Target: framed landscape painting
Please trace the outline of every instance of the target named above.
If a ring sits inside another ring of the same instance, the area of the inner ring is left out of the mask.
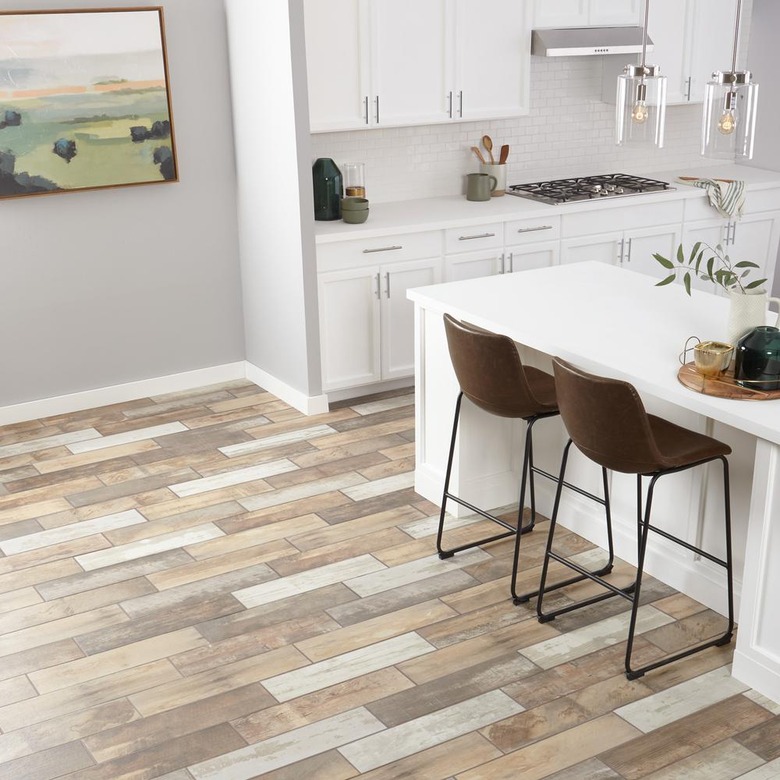
[[[118,9],[17,12],[0,12],[0,198],[178,180],[166,56],[162,7]]]

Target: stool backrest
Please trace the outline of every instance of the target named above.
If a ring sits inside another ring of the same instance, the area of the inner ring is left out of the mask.
[[[540,404],[531,391],[515,343],[508,336],[497,334],[457,320],[448,314],[444,314],[444,322],[451,361],[461,389],[466,397],[479,407],[495,415],[516,418],[526,418],[539,412]]]
[[[656,444],[645,408],[636,390],[630,383],[589,374],[558,358],[554,358],[553,364],[558,404],[561,416],[572,441],[586,456],[598,464],[611,470],[627,473],[640,474],[653,472],[665,466],[664,459]]]

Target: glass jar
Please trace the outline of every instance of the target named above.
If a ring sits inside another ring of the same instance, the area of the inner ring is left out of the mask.
[[[365,177],[365,164],[360,162],[355,163],[343,163],[345,193],[346,197],[359,197],[366,198]]]

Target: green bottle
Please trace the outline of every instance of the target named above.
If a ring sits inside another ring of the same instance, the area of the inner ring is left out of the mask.
[[[313,165],[314,211],[315,220],[336,220],[341,218],[341,199],[343,195],[343,181],[341,172],[332,159],[328,158],[318,158]]]

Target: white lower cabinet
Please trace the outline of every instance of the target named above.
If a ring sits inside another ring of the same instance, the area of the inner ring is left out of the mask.
[[[483,277],[503,273],[503,243],[504,227],[502,223],[490,223],[460,228],[451,228],[444,231],[444,270],[445,281],[458,281]]]
[[[695,242],[701,242],[711,248],[720,245],[734,263],[745,260],[757,263],[761,269],[751,271],[748,281],[767,277],[770,281],[767,287],[771,290],[771,282],[774,277],[776,260],[780,241],[780,211],[752,213],[745,214],[740,220],[728,220],[721,218],[714,218],[685,222],[684,245],[686,252],[690,252]],[[693,278],[692,287],[713,292],[713,286],[711,282]]]
[[[505,273],[511,273],[558,264],[560,257],[560,240],[561,218],[557,216],[538,218],[527,218],[506,222],[504,228],[504,248],[503,269]]]
[[[324,272],[318,275],[320,338],[324,392],[410,376],[414,373],[414,321],[413,306],[406,296],[407,289],[441,282],[441,258],[430,258]]]
[[[564,237],[561,243],[561,264],[591,260],[616,265],[662,279],[663,270],[653,257],[654,253],[674,253],[682,235],[683,205],[679,200],[649,204],[644,207],[625,206],[590,212],[581,212],[563,218],[562,231]],[[606,229],[616,224],[623,227],[619,230]]]

